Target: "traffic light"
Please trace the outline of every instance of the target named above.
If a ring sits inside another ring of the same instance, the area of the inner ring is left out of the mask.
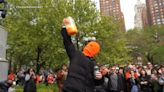
[[[5,0],[0,0],[0,4],[3,4],[3,8],[1,9],[0,10],[2,19],[3,18],[5,18],[7,13],[7,1]]]

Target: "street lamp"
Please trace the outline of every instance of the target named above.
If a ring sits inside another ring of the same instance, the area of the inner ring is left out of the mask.
[[[6,0],[0,0],[0,4],[3,4],[4,6],[1,10],[0,8],[1,17],[4,18],[6,17],[7,11],[7,7],[8,5]]]

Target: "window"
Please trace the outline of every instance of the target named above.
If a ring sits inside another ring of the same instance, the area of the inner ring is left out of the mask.
[[[152,6],[151,10],[153,11],[154,9]]]
[[[160,19],[157,19],[157,22],[160,22]]]
[[[158,0],[154,0],[154,3],[158,2],[156,1]]]
[[[153,21],[154,24],[155,20],[155,18]]]
[[[153,15],[153,20],[155,20],[155,17]]]
[[[163,10],[161,7],[160,11],[162,12]]]
[[[160,19],[160,16],[157,16],[157,19]]]
[[[155,9],[158,9],[158,7],[155,7]]]
[[[159,11],[158,13],[157,11],[156,16],[160,16]]]
[[[161,24],[160,20],[158,23],[157,21],[157,24]]]
[[[163,14],[161,17],[164,18]]]
[[[157,2],[156,4],[155,2],[154,6],[158,6]]]
[[[154,13],[154,11],[151,12]]]

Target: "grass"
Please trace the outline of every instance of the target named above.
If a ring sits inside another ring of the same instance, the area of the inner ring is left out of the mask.
[[[53,85],[46,86],[43,84],[39,85],[37,85],[37,92],[57,92],[57,86],[55,84]],[[16,92],[23,92],[23,86],[17,86],[16,88]]]

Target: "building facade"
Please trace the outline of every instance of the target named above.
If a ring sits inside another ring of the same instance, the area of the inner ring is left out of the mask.
[[[125,31],[125,27],[124,16],[121,10],[120,4],[120,0],[100,0],[100,12],[102,16],[110,16],[116,21],[118,21],[122,23],[122,25],[121,25],[124,29]]]
[[[146,0],[147,14],[148,18],[148,22],[150,26],[155,25],[157,25],[164,24],[164,0]]]
[[[135,28],[137,28],[141,29],[146,26],[148,22],[147,19],[147,12],[146,5],[144,4],[139,0],[138,0],[135,6],[135,15],[134,20]]]
[[[147,10],[146,5],[142,10],[141,14],[142,18],[142,24],[143,28],[146,27],[150,26],[149,25],[148,21]]]

